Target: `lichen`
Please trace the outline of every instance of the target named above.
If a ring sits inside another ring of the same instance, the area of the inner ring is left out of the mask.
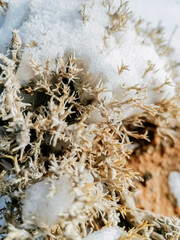
[[[74,53],[69,53],[54,59],[47,59],[45,65],[37,63],[34,56],[30,56],[30,66],[33,73],[32,77],[27,84],[21,84],[16,73],[25,59],[21,55],[21,43],[19,39],[10,51],[9,58],[1,53],[0,76],[1,91],[0,96],[0,120],[3,131],[0,144],[0,158],[2,169],[0,177],[1,185],[1,198],[8,196],[8,200],[1,212],[5,221],[1,227],[1,233],[6,235],[6,240],[21,239],[81,239],[95,231],[105,228],[117,227],[123,223],[122,219],[129,224],[129,230],[124,223],[123,235],[119,239],[178,239],[180,225],[178,220],[155,215],[135,208],[129,188],[134,186],[134,182],[141,179],[138,173],[126,167],[126,162],[133,151],[132,142],[138,143],[139,139],[151,141],[146,123],[153,123],[156,127],[158,135],[165,141],[175,141],[177,133],[174,128],[179,128],[179,97],[177,93],[173,97],[149,104],[145,95],[147,88],[136,85],[128,88],[137,92],[130,98],[124,98],[120,101],[113,97],[106,102],[102,96],[108,91],[99,75],[94,84],[90,78],[90,71],[83,63],[83,59],[78,59]],[[108,14],[111,20],[111,26],[106,34],[113,34],[118,31],[123,31],[129,18],[127,3],[121,3],[117,11],[112,14],[108,1],[104,1],[105,6],[109,6]],[[154,45],[165,52],[166,46],[157,38],[158,30],[140,30],[139,23],[135,25],[137,33],[154,40]],[[142,75],[143,80],[151,72],[156,71],[153,63],[147,61],[147,67]],[[122,65],[116,69],[119,76],[130,69],[122,61]],[[89,19],[84,4],[81,12],[83,25]],[[164,86],[173,83],[167,80],[161,85],[156,87],[156,91],[163,91]],[[135,109],[134,113],[127,114],[128,108]],[[98,118],[96,122],[93,117]],[[64,183],[62,179],[67,179]]]

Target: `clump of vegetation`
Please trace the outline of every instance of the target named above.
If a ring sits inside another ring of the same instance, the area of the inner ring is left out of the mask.
[[[76,58],[74,54],[67,54],[62,58],[58,57],[53,60],[47,59],[45,66],[38,64],[31,56],[31,67],[35,75],[28,84],[21,85],[17,76],[18,67],[21,61],[19,52],[21,44],[17,31],[13,31],[13,36],[11,56],[7,57],[1,54],[0,75],[0,164],[1,168],[0,181],[1,199],[5,202],[0,212],[3,221],[0,228],[1,236],[7,240],[20,239],[82,239],[92,232],[97,231],[105,227],[109,228],[119,226],[124,228],[121,239],[180,239],[180,225],[179,220],[175,218],[171,219],[140,210],[135,208],[129,187],[134,187],[134,182],[141,179],[138,173],[126,167],[126,162],[133,151],[132,142],[138,142],[140,138],[146,142],[151,140],[148,129],[146,129],[147,123],[155,124],[157,133],[166,141],[175,141],[176,135],[175,128],[179,128],[179,113],[178,104],[179,100],[177,95],[169,100],[165,99],[153,105],[146,103],[140,94],[147,90],[136,86],[131,88],[137,91],[136,97],[120,102],[114,98],[107,104],[101,97],[103,93],[107,91],[100,80],[94,86],[89,79],[89,70],[83,67],[83,61]],[[125,28],[129,18],[127,3],[121,3],[119,9],[113,14],[109,13],[112,24],[107,33],[112,34]],[[66,195],[70,207],[62,209],[57,208],[61,199],[61,192]],[[126,118],[125,110],[129,106],[140,110],[134,114]],[[150,71],[154,71],[154,65],[150,61],[142,76],[143,80]],[[129,71],[129,67],[123,64],[117,69],[120,77],[124,71]],[[94,113],[99,114],[104,121],[93,122],[92,117]],[[81,13],[84,21],[88,21],[85,4]],[[157,32],[153,30],[148,36],[156,40]],[[51,221],[51,215],[56,209],[57,217]],[[156,43],[160,48],[162,43],[157,39]],[[81,76],[86,76],[86,80],[82,81]],[[46,204],[50,209],[46,212]],[[61,185],[67,186],[66,191]],[[107,2],[103,3],[107,6]],[[168,80],[165,84],[169,84]]]

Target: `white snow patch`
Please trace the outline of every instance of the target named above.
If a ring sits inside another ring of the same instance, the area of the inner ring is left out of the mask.
[[[23,22],[27,20],[29,12],[29,4],[31,0],[7,0],[9,1],[4,1],[8,3],[8,9],[6,13],[1,9],[0,10],[0,52],[4,54],[5,54],[8,48],[9,47],[10,47],[11,38],[12,38],[11,30],[15,29],[19,29]]]
[[[74,195],[72,185],[69,178],[67,176],[63,176],[58,180],[54,180],[46,179],[33,185],[28,189],[27,189],[25,198],[23,201],[22,213],[24,220],[28,220],[33,222],[39,226],[45,224],[51,226],[58,223],[58,219],[60,214],[67,212],[70,208],[74,200]]]
[[[91,80],[97,79],[96,83],[102,78],[106,89],[111,91],[118,101],[123,101],[126,95],[131,96],[138,91],[127,89],[136,85],[140,88],[147,87],[147,100],[148,104],[160,102],[165,98],[172,98],[174,94],[174,86],[166,85],[161,89],[157,91],[153,90],[165,82],[166,78],[170,78],[168,72],[164,69],[166,62],[158,56],[153,45],[150,40],[148,45],[142,45],[143,39],[136,34],[133,24],[129,23],[126,29],[122,32],[118,32],[107,36],[106,43],[106,47],[103,40],[105,36],[107,27],[110,26],[110,20],[106,8],[102,5],[101,1],[94,2],[93,0],[87,1],[86,7],[87,11],[88,21],[83,24],[82,17],[79,12],[82,8],[83,1],[71,1],[71,5],[68,1],[59,0],[55,1],[51,0],[47,4],[40,0],[33,0],[31,3],[31,13],[27,22],[19,29],[24,42],[29,43],[36,41],[39,47],[27,49],[26,52],[34,55],[39,62],[44,63],[48,57],[55,58],[58,54],[61,58],[66,54],[75,52],[76,56],[84,60],[84,68],[88,69],[91,74]],[[144,80],[142,77],[145,71],[148,67],[148,61],[155,65],[154,71],[148,73]],[[118,73],[118,67],[120,68],[123,63],[128,66],[129,70],[124,71],[120,76]],[[106,95],[106,102],[110,101]]]
[[[10,28],[17,28],[24,43],[29,44],[30,47],[24,49],[23,59],[27,59],[27,54],[32,54],[37,62],[44,64],[47,58],[55,59],[54,58],[75,53],[77,58],[83,59],[84,68],[89,70],[91,78],[90,79],[91,83],[94,87],[102,79],[105,87],[109,92],[100,96],[108,104],[113,96],[120,102],[130,99],[144,98],[143,102],[147,104],[153,104],[158,103],[165,99],[171,99],[175,93],[175,85],[165,67],[169,61],[164,57],[160,57],[157,53],[153,44],[149,38],[146,44],[141,43],[145,40],[136,34],[133,22],[129,21],[126,28],[121,31],[107,35],[107,30],[110,25],[110,19],[106,9],[100,0],[96,1],[92,0],[86,1],[85,14],[88,20],[83,22],[80,12],[83,8],[84,0],[73,0],[69,1],[59,0],[51,0],[47,1],[39,0],[9,0],[9,7],[0,31],[1,38],[0,41],[0,48],[3,49],[10,41]],[[27,83],[34,76],[28,61],[23,61],[20,65],[18,72],[18,76],[22,84]],[[155,65],[154,70],[150,72],[144,77],[142,76],[148,67],[148,61]],[[127,117],[139,111],[131,107],[126,109],[128,110]],[[117,69],[122,67],[122,63],[129,68],[120,74]],[[102,117],[96,112],[93,116],[99,121],[103,121]],[[120,1],[115,0],[113,12],[118,8]],[[139,93],[138,89],[147,89],[145,93]],[[170,84],[163,85],[167,79]],[[32,48],[32,42],[37,43]]]
[[[17,75],[18,79],[21,79],[21,84],[24,85],[28,84],[30,78],[31,80],[35,75],[32,69],[32,68],[29,63],[30,59],[31,58],[27,55],[25,53],[22,57],[22,60],[20,65],[17,71]]]
[[[180,208],[180,172],[173,171],[173,173],[172,171],[169,175],[169,177],[168,181],[171,193],[172,193],[177,200],[177,203]]]
[[[180,39],[180,13],[179,15],[180,9],[180,0],[145,0],[147,1],[141,0],[130,0],[129,3],[130,8],[136,17],[141,18],[148,22],[151,27],[156,27],[159,25],[165,29],[163,29],[165,41],[168,43],[174,48],[174,52],[171,54],[174,60],[175,59],[178,63],[180,60],[180,43],[179,45]],[[180,82],[180,78],[179,77],[174,80],[179,83]],[[179,74],[180,76],[180,67],[177,68]]]
[[[180,44],[179,46],[180,38],[180,13],[179,15],[180,9],[180,0],[145,0],[147,1],[141,0],[130,0],[129,3],[130,8],[136,16],[142,18],[146,21],[150,23],[152,27],[156,27],[160,22],[162,27],[164,27],[164,31],[165,37],[168,41],[170,41],[172,46],[175,48],[177,53],[179,54],[177,56],[180,60]]]
[[[37,43],[37,47],[25,48],[25,54],[33,54],[38,62],[43,63],[49,57],[53,59],[58,55],[62,57],[66,54],[71,54],[75,52],[76,56],[84,60],[84,68],[89,69],[91,76],[91,80],[97,79],[98,82],[102,77],[106,89],[110,90],[115,97],[120,101],[124,99],[126,95],[131,96],[138,92],[135,90],[127,90],[131,87],[136,86],[140,88],[147,87],[147,104],[159,102],[165,98],[172,98],[174,95],[174,86],[171,78],[172,85],[165,85],[161,90],[153,90],[163,84],[166,78],[170,78],[164,67],[166,63],[164,59],[159,57],[151,41],[146,45],[142,45],[143,39],[137,35],[131,22],[129,22],[127,28],[121,32],[107,35],[107,29],[110,25],[110,21],[106,8],[102,5],[101,1],[88,0],[86,6],[88,19],[84,24],[80,12],[82,8],[83,1],[71,0],[71,4],[67,1],[61,0],[44,2],[43,0],[33,0],[25,1],[22,7],[22,1],[16,0],[16,10],[21,8],[21,12],[26,12],[29,7],[27,20],[23,22],[19,29],[19,33],[22,38],[24,43],[31,44],[33,41]],[[27,68],[23,62],[19,70],[20,81],[25,82],[31,78],[31,74],[27,75]],[[14,6],[10,0],[9,9],[5,21],[9,26],[13,26],[9,19],[10,15],[12,19],[16,18]],[[148,73],[144,80],[142,77],[148,66],[148,60],[155,64],[155,70]],[[122,62],[130,69],[125,71],[120,75],[118,73],[118,67],[121,68]],[[19,16],[19,21],[16,26],[24,19],[24,16]],[[106,44],[104,44],[104,38],[106,34]],[[26,72],[26,76],[22,77],[24,72]],[[111,100],[106,97],[106,102]],[[116,0],[115,3],[120,3]]]
[[[104,228],[91,234],[90,234],[85,238],[82,240],[119,240],[119,239],[125,232],[122,228],[118,227],[113,227],[109,228],[105,227]]]

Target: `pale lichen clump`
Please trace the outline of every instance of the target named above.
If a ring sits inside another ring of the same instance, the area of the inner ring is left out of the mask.
[[[126,167],[126,161],[132,152],[134,147],[133,142],[137,143],[139,139],[150,140],[147,124],[155,124],[157,133],[167,142],[175,141],[176,133],[174,129],[179,127],[179,120],[178,97],[175,91],[175,84],[172,79],[173,63],[167,72],[159,56],[163,54],[167,64],[169,51],[161,51],[164,46],[157,38],[158,32],[143,30],[131,18],[126,4],[121,1],[115,12],[109,1],[103,1],[102,5],[109,20],[106,35],[102,39],[103,45],[109,52],[108,41],[114,34],[120,34],[121,38],[117,38],[116,44],[122,50],[126,46],[120,43],[129,26],[133,26],[138,34],[142,36],[150,42],[140,44],[154,47],[153,54],[161,70],[156,67],[152,62],[148,61],[143,71],[139,70],[142,78],[147,84],[126,84],[111,86],[110,81],[117,81],[116,76],[123,82],[132,75],[127,75],[132,69],[120,59],[120,65],[109,64],[115,72],[115,80],[110,78],[109,72],[105,72],[104,76],[98,74],[93,82],[96,71],[91,73],[93,64],[88,66],[87,59],[80,59],[79,42],[75,55],[70,47],[68,53],[53,59],[48,58],[46,62],[38,63],[36,54],[28,56],[30,60],[26,61],[28,49],[24,49],[25,54],[20,54],[21,41],[17,31],[13,31],[11,54],[9,58],[1,54],[0,77],[0,120],[1,124],[0,135],[1,139],[0,148],[0,157],[2,169],[1,176],[1,196],[7,199],[6,205],[1,211],[4,221],[1,228],[1,233],[6,235],[6,240],[21,239],[96,239],[110,239],[114,240],[137,239],[178,239],[180,226],[178,219],[169,219],[136,209],[132,200],[132,193],[128,190],[134,186],[134,181],[140,179],[139,175]],[[89,24],[94,5],[84,4],[78,12],[82,26]],[[155,82],[154,89],[146,82],[152,78]],[[23,73],[28,80],[23,82]],[[117,51],[115,58],[121,53]],[[165,79],[157,80],[158,76]],[[102,60],[102,56],[96,60]],[[33,48],[38,46],[34,43]],[[133,66],[132,61],[129,66]]]

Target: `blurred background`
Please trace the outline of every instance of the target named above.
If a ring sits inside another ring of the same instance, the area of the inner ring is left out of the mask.
[[[159,25],[159,24],[164,27],[164,34],[167,41],[170,41],[171,46],[175,48],[176,48],[175,56],[180,62],[180,0],[129,0],[129,6],[130,10],[134,13],[136,18],[142,18],[151,24],[152,27],[155,27]]]

